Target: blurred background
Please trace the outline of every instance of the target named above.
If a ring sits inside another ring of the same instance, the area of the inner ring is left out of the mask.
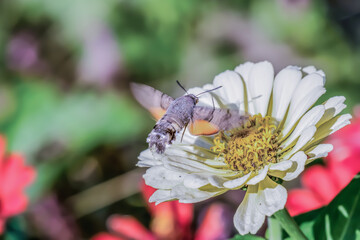
[[[133,81],[148,84],[175,97],[182,95],[182,91],[174,81],[178,80],[187,88],[202,85],[212,81],[215,75],[246,61],[270,60],[277,71],[288,65],[313,65],[324,70],[327,76],[327,93],[321,98],[320,103],[334,95],[345,95],[348,107],[345,111],[350,112],[360,101],[360,59],[359,54],[360,32],[360,2],[355,0],[276,0],[252,1],[134,0],[64,0],[60,1],[38,0],[0,0],[0,131],[7,139],[8,151],[20,152],[26,159],[27,164],[36,168],[37,174],[36,180],[27,190],[30,200],[29,208],[24,214],[11,218],[7,223],[3,239],[89,239],[100,232],[111,231],[108,218],[113,214],[134,216],[146,229],[150,226],[154,216],[148,207],[141,191],[141,176],[144,170],[135,167],[138,154],[147,147],[145,140],[154,123],[149,114],[135,102],[128,90],[128,84]],[[243,193],[239,191],[229,193],[209,201],[195,205],[191,222],[189,226],[192,232],[200,228],[211,204],[215,203],[219,206],[220,219],[224,223],[222,239],[235,234],[231,226],[234,209],[239,205]],[[177,239],[169,236],[162,239]]]

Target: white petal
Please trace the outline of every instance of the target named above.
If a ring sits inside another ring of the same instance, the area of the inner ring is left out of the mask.
[[[315,125],[320,120],[323,115],[325,111],[324,105],[320,105],[313,108],[306,113],[300,120],[295,129],[284,143],[283,145],[286,146],[291,144],[294,140],[298,138],[303,131],[310,126]]]
[[[207,163],[212,163],[216,161],[216,156],[217,157],[215,153],[203,148],[196,145],[186,145],[174,144],[169,146],[163,156],[162,161],[164,165],[170,168],[174,167],[180,169],[182,169],[187,172],[205,172],[212,173],[223,174],[230,171],[222,169],[213,167]],[[215,165],[218,166],[219,164]]]
[[[213,175],[209,177],[208,180],[211,185],[216,187],[219,188],[224,188],[223,183],[224,185],[224,182],[228,181],[227,179],[220,176]]]
[[[249,88],[249,77],[251,70],[255,64],[251,62],[247,62],[245,63],[240,65],[236,67],[234,71],[240,74],[242,78],[242,79],[245,83],[246,88],[247,92],[248,100],[247,98],[248,104],[248,113],[253,114],[255,114],[254,106],[253,104],[253,100],[250,95]],[[240,109],[242,110],[243,105],[242,104]]]
[[[347,125],[351,123],[350,120],[353,117],[349,114],[344,114],[343,116],[342,114],[331,128],[331,130],[332,130],[330,134],[331,134],[342,128]]]
[[[291,100],[288,116],[285,123],[283,132],[284,136],[290,131],[293,126],[298,120],[317,100],[326,90],[323,87],[323,83],[324,85],[323,78],[318,74],[314,73],[309,75],[308,75],[301,80],[298,85]]]
[[[274,76],[274,70],[272,64],[268,62],[264,61],[256,64],[252,67],[249,77],[249,81],[248,85],[251,98],[255,107],[255,113],[261,113],[263,117],[266,115],[273,84]]]
[[[270,166],[268,173],[269,176],[272,176],[277,177],[283,179],[287,172],[294,172],[298,164],[290,160],[287,160]]]
[[[323,79],[319,74],[314,73],[304,77],[299,83],[297,87],[293,97],[291,101],[292,104],[296,105],[311,91],[315,88],[319,87],[319,86],[323,87],[324,84]]]
[[[290,65],[285,68],[288,68],[296,70],[301,70],[302,68],[297,66],[291,65]]]
[[[310,158],[309,159],[308,158],[306,163],[308,163],[315,159],[327,157],[328,153],[333,150],[333,145],[331,144],[319,144],[314,148],[307,152],[307,154]]]
[[[295,94],[293,97],[290,104],[289,114],[284,125],[283,135],[286,136],[294,126],[295,124],[304,113],[317,101],[319,97],[325,93],[326,91],[322,86],[318,86],[318,87],[312,89],[308,94],[303,97],[303,95],[297,94],[297,96],[302,97],[304,98],[300,99],[299,99],[295,97]],[[295,90],[298,91],[299,87]],[[303,80],[299,82],[301,83]]]
[[[216,87],[221,86],[223,87],[217,90],[216,89],[216,93],[229,103],[234,103],[238,105],[243,102],[244,102],[244,88],[243,84],[244,84],[240,77],[237,73],[233,71],[228,70],[222,73],[221,73],[215,77],[214,82],[214,86]]]
[[[245,183],[250,176],[251,176],[251,172],[242,177],[232,180],[231,180],[224,182],[223,186],[230,189],[238,188],[245,184]]]
[[[329,152],[333,150],[333,145],[331,144],[320,144],[308,152],[308,154],[311,158],[315,157],[319,158],[322,157],[326,157]]]
[[[321,69],[317,70],[314,66],[308,66],[306,67],[305,67],[302,69],[304,73],[310,74],[315,73],[316,73],[323,77],[325,82],[325,74]]]
[[[239,233],[242,235],[249,234],[247,233],[255,234],[260,228],[263,224],[266,216],[259,211],[258,210],[256,205],[257,191],[258,186],[249,186],[244,199],[238,208],[234,216],[234,225]]]
[[[189,130],[187,128],[185,129],[180,132],[176,135],[176,139],[173,143],[173,144],[167,147],[166,152],[166,153],[171,154],[170,152],[174,149],[178,148],[177,144],[178,145],[180,146],[178,147],[189,148],[185,150],[197,153],[198,152],[202,152],[204,151],[208,153],[210,148],[210,147],[214,146],[213,145],[212,139],[208,137],[202,136],[197,136],[190,134]],[[211,155],[216,156],[214,153]],[[183,133],[184,130],[185,130],[184,136]],[[210,153],[209,156],[210,158]]]
[[[285,171],[291,168],[293,164],[293,162],[289,160],[285,161],[284,161],[274,164],[272,164],[269,168],[269,172],[274,171]]]
[[[204,173],[211,175],[226,175],[226,176],[234,172],[232,172],[226,169],[223,169],[212,167],[204,163],[204,161],[201,161],[201,157],[195,155],[191,155],[189,154],[188,156],[168,155],[165,156],[162,161],[163,161],[164,166],[169,169],[175,171],[179,171],[189,173],[197,173],[201,172]]]
[[[315,134],[314,139],[311,143],[312,144],[318,142],[322,140],[329,135],[341,128],[349,124],[350,124],[351,115],[349,114],[345,114],[340,116],[335,117],[319,126]]]
[[[258,175],[257,175],[249,180],[247,183],[247,185],[254,185],[258,183],[264,179],[266,177],[269,167],[267,164],[264,168],[259,171]]]
[[[155,159],[150,149],[148,149],[143,151],[142,151],[138,157],[139,161],[136,165],[139,167],[150,167],[158,165],[162,165],[162,162],[158,160]]]
[[[249,81],[249,77],[252,67],[253,69],[254,63],[250,62],[245,62],[247,63],[241,64],[240,65],[236,67],[234,71],[238,73],[242,76],[246,83],[246,85]]]
[[[283,119],[295,89],[302,76],[301,71],[293,68],[285,68],[278,73],[275,78],[273,90],[273,107],[272,116],[279,121]]]
[[[165,189],[169,189],[181,183],[184,179],[187,174],[182,172],[177,172],[169,170],[162,166],[157,166],[149,168],[143,176],[144,179],[146,184],[152,187],[157,188]]]
[[[227,73],[232,71],[227,71],[222,73],[215,77],[215,80],[217,80],[217,84],[223,84],[218,86],[219,85],[207,84],[202,87],[203,88],[197,87],[192,88],[187,91],[190,95],[191,94],[197,95],[204,92],[208,90],[212,90],[217,87],[221,86],[221,88],[216,90],[211,93],[207,94],[203,94],[199,97],[199,101],[196,106],[205,106],[219,108],[229,108],[238,110],[239,108],[240,96],[237,96],[237,101],[232,101],[232,99],[229,99],[227,93],[226,88],[229,89],[234,88],[234,81],[232,81],[236,79],[231,79],[231,73],[230,76],[230,80]],[[235,76],[239,79],[241,78],[237,73],[233,72]],[[239,84],[235,82],[235,87]]]
[[[325,75],[324,71],[320,69],[321,70],[318,70],[314,73],[316,73],[323,77],[324,83],[325,85],[326,78],[325,80]]]
[[[342,105],[346,99],[344,96],[336,96],[329,99],[325,102],[325,108],[327,109],[331,108],[335,108],[335,114],[333,115],[337,115],[342,109],[338,107],[342,107]]]
[[[267,178],[259,184],[259,190],[257,195],[256,200],[257,209],[263,214],[267,216],[271,216],[272,215],[277,211],[284,208],[287,198],[287,193],[286,189],[282,186],[273,182],[269,177],[265,177]]]
[[[203,86],[204,91],[205,90],[210,90],[214,88],[215,88],[213,84],[208,84],[210,83],[206,84]]]
[[[210,183],[209,182],[207,179],[208,177],[203,175],[197,174],[191,174],[186,176],[183,183],[185,187],[192,188],[199,188]]]
[[[170,190],[156,190],[149,199],[149,202],[155,202],[156,204],[156,205],[162,202],[171,200],[173,199],[170,194]]]
[[[153,159],[151,151],[148,149],[143,151],[142,151],[139,156],[138,158],[141,160],[146,159]]]
[[[175,141],[172,143],[175,144],[186,144],[190,145],[195,144],[196,140],[197,140],[198,136],[192,135],[187,129],[183,129],[176,137]],[[168,153],[170,150],[170,148],[174,146],[174,145],[173,146],[169,146],[166,150]],[[183,131],[185,131],[184,135],[183,136]]]
[[[209,191],[204,191],[197,189],[192,188],[188,188],[183,185],[180,184],[171,189],[171,197],[174,199],[179,199],[179,202],[186,203],[193,203],[202,201],[220,194],[226,191],[227,190],[218,189],[214,187]]]
[[[323,116],[319,122],[318,125],[320,125],[334,117],[342,111],[346,106],[344,103],[345,99],[345,97],[341,96],[335,96],[337,97],[333,97],[327,100],[324,105],[325,109],[325,112]]]
[[[305,67],[301,70],[304,70],[302,71],[308,74],[310,74],[316,72],[316,68],[313,66],[309,66]]]
[[[317,130],[315,126],[309,126],[311,127],[306,128],[301,134],[292,150],[288,153],[286,155],[290,156],[298,151],[302,148],[307,144],[309,144],[314,135],[316,131]]]
[[[306,160],[307,160],[307,157],[304,152],[297,152],[290,160],[297,163],[297,167],[296,167],[295,171],[291,172],[288,172],[283,179],[284,180],[289,181],[297,177],[304,169]]]

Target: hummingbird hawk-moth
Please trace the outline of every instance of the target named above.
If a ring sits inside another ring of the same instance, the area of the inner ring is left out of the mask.
[[[147,85],[135,83],[131,83],[130,86],[132,92],[135,98],[142,106],[148,110],[157,121],[153,129],[148,136],[147,141],[149,144],[150,149],[155,149],[157,153],[163,154],[167,145],[171,144],[176,139],[176,133],[180,132],[182,129],[188,127],[189,131],[192,135],[212,135],[222,130],[226,131],[241,126],[248,118],[248,116],[239,114],[239,112],[231,109],[221,109],[213,107],[200,106],[196,106],[199,100],[198,96],[203,93],[197,95],[191,94],[187,94],[175,99]],[[209,92],[218,89],[219,87],[204,92],[202,93]],[[178,81],[179,86],[185,90]]]

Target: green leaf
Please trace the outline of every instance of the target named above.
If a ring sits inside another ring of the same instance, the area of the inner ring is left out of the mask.
[[[324,211],[325,207],[324,207],[311,211],[305,213],[294,217],[295,220],[298,224],[303,233],[307,236],[309,240],[314,240],[315,238],[313,232],[313,228],[315,221],[316,218]]]
[[[13,217],[7,220],[6,222],[6,226],[4,234],[3,234],[1,239],[6,240],[17,240],[28,239],[26,235],[26,233],[25,228],[26,230],[25,220],[23,216],[21,215],[19,216]]]
[[[325,207],[323,207],[318,209],[317,209],[301,214],[294,217],[295,221],[299,224],[302,224],[306,222],[312,221],[324,211]]]
[[[246,235],[236,235],[232,238],[229,240],[261,240],[266,239],[258,236],[248,234]]]
[[[360,184],[360,177],[358,173],[346,188],[342,190],[328,206],[311,211],[294,217],[300,228],[309,240],[328,239],[338,240],[347,239],[356,239],[360,240],[360,190],[359,192]],[[287,234],[284,230],[283,233],[284,239],[289,239]]]
[[[338,240],[355,239],[358,237],[360,229],[360,176],[358,173],[354,178],[347,187],[340,192],[335,198],[316,219],[313,228],[315,239],[331,239]]]

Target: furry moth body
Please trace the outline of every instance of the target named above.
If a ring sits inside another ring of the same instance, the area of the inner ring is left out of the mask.
[[[158,120],[153,129],[148,136],[147,141],[149,144],[150,149],[155,149],[156,152],[161,154],[165,152],[166,146],[171,144],[176,138],[176,133],[180,132],[183,128],[187,127],[192,135],[211,135],[223,130],[229,130],[240,126],[245,123],[248,117],[240,114],[236,111],[228,109],[220,109],[212,107],[196,106],[199,100],[199,98],[193,94],[188,94],[175,99],[149,86],[143,84],[131,83],[130,87],[134,96],[140,104],[144,107]]]

